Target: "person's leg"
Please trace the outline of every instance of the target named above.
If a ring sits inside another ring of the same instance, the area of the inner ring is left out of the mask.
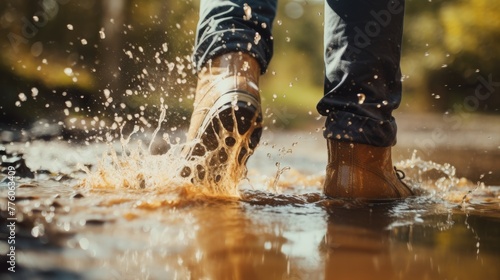
[[[211,186],[217,191],[227,192],[227,186],[234,187],[244,172],[244,165],[259,142],[262,129],[262,118],[258,85],[260,74],[265,72],[272,55],[272,43],[271,30],[276,8],[276,1],[251,1],[249,5],[242,1],[216,1],[202,0],[201,3],[194,58],[198,75],[198,79],[193,112],[187,136],[188,145],[184,152],[192,164],[183,168],[181,175],[192,178],[194,182]]]
[[[272,25],[276,12],[276,0],[258,0],[252,1],[230,0],[217,1],[213,0],[202,0],[200,4],[200,18],[198,23],[194,56],[194,60],[198,71],[201,71],[208,61],[223,54],[238,52],[242,52],[247,53],[254,57],[259,63],[263,74],[266,70],[273,53]]]
[[[391,112],[398,107],[401,99],[401,84],[400,59],[404,9],[404,0],[327,0],[325,7],[325,94],[318,104],[317,108],[321,115],[327,116],[324,135],[328,142],[329,156],[325,185],[325,194],[335,197],[362,198],[393,198],[409,196],[411,192],[399,179],[392,166],[390,147],[396,143],[396,124]]]

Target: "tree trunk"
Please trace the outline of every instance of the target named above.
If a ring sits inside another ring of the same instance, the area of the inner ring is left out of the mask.
[[[101,57],[100,90],[108,89],[113,93],[112,95],[115,100],[120,98],[124,90],[123,82],[121,78],[122,76],[120,72],[123,43],[122,29],[125,22],[126,9],[128,0],[102,0],[102,27],[99,33],[101,40],[100,53]]]

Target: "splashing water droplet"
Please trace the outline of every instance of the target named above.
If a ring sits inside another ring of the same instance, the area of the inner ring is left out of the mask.
[[[72,24],[67,24],[67,29],[69,30],[73,30],[74,29]]]
[[[243,20],[250,20],[252,17],[252,10],[250,6],[246,3],[244,3],[243,8],[245,14],[243,18],[245,19]]]
[[[101,39],[105,39],[106,37],[104,30],[104,28],[101,28],[100,32],[99,30],[99,35]]]
[[[72,69],[68,67],[69,68],[65,68],[64,71],[64,72],[67,76],[71,76],[73,74],[73,70]]]
[[[37,88],[33,87],[31,90],[32,93],[32,97],[36,97],[38,95],[39,91]]]
[[[363,104],[366,98],[365,94],[361,93],[359,93],[357,94],[358,100],[358,104]]]
[[[243,63],[242,70],[246,72],[247,71],[250,69],[250,64],[246,61]]]
[[[85,250],[89,249],[89,247],[90,243],[89,243],[88,239],[84,238],[81,238],[78,242],[79,245],[81,249]]]
[[[257,45],[261,39],[261,36],[257,31],[254,38],[254,44]]]
[[[103,92],[107,100],[110,96],[110,92],[111,93],[109,89],[104,89],[104,91]]]
[[[19,93],[19,95],[18,96],[20,101],[25,102],[27,99],[26,95],[23,93]]]

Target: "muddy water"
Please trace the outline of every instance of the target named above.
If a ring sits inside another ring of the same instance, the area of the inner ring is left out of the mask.
[[[89,180],[89,175],[80,170],[89,168],[94,176],[99,169],[98,162],[109,149],[106,145],[79,146],[58,142],[37,142],[7,145],[7,152],[22,151],[28,168],[39,171],[33,179],[18,177],[16,195],[16,273],[9,273],[5,264],[7,229],[1,228],[2,279],[500,279],[500,186],[490,186],[456,177],[453,166],[420,160],[417,154],[397,164],[407,173],[407,180],[420,192],[419,196],[401,201],[383,204],[327,199],[321,195],[321,180],[326,158],[321,137],[318,133],[294,133],[290,134],[268,134],[249,163],[247,178],[241,182],[239,195],[221,196],[208,196],[171,178],[169,174],[157,175],[167,181],[162,187],[150,187],[159,182],[145,180],[144,186],[120,185],[114,181],[104,182],[98,187],[82,184],[82,180]],[[7,176],[2,175],[0,203],[3,221],[7,218]],[[140,166],[130,163],[123,174],[115,174],[115,180],[134,173],[130,170]],[[157,158],[149,163],[162,164]],[[152,164],[146,169],[156,171]]]

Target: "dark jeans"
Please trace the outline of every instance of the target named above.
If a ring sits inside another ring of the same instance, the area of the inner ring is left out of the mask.
[[[326,138],[380,146],[390,146],[395,144],[397,127],[391,112],[399,106],[401,99],[401,81],[400,60],[404,7],[404,0],[327,0],[325,4],[325,28],[324,33],[325,55],[325,73],[324,96],[317,105],[317,109],[320,114],[327,117],[324,134]],[[198,26],[194,59],[198,70],[211,58],[228,52],[241,51],[249,53],[258,60],[264,74],[273,53],[272,25],[276,11],[276,1],[201,0],[200,19]],[[249,8],[244,8],[245,3],[250,3],[251,13]]]

